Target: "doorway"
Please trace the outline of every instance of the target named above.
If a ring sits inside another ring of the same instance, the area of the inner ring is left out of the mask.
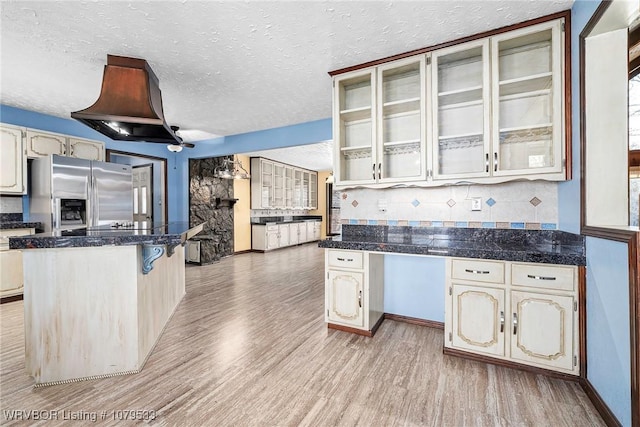
[[[153,223],[153,163],[146,165],[138,165],[132,167],[133,192],[133,220],[136,221],[145,228]]]
[[[142,218],[141,221],[153,221],[157,223],[166,223],[168,217],[167,196],[167,160],[163,158],[139,154],[124,152],[113,150],[107,150],[106,155],[107,161],[115,163],[131,165],[133,171],[137,167],[151,166],[151,170],[149,174],[149,182],[146,190],[138,189],[138,211],[142,206],[143,201],[139,200],[144,190],[146,192],[146,209],[151,219]]]

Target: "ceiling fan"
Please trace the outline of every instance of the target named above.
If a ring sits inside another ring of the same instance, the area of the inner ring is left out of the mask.
[[[179,127],[177,126],[170,126],[170,127],[173,131],[178,139],[178,142],[169,144],[168,143],[167,148],[169,151],[176,152],[181,152],[184,147],[189,148],[193,148],[196,146],[192,143],[186,142],[183,141],[183,139],[179,133]]]

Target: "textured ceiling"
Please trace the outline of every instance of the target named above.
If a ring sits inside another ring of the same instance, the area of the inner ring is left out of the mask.
[[[165,116],[169,124],[197,131],[196,135],[228,135],[327,118],[331,116],[331,79],[326,72],[419,48],[571,8],[572,0],[484,1],[173,1],[13,1],[1,0],[0,102],[7,105],[67,118],[71,112],[88,107],[98,98],[107,53],[146,59],[159,78]]]
[[[251,152],[242,154],[254,157],[262,157],[278,161],[286,164],[303,167],[307,169],[319,171],[332,170],[333,146],[333,141],[324,141],[319,143],[307,145]]]

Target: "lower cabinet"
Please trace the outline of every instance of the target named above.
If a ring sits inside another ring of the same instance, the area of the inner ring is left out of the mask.
[[[252,249],[257,250],[265,251],[304,243],[319,240],[320,238],[321,221],[308,221],[304,222],[283,223],[261,224],[252,224]]]
[[[445,313],[445,347],[575,375],[579,374],[578,353],[579,349],[577,295],[578,267],[571,266],[447,258],[447,283]]]
[[[325,249],[325,307],[326,311],[325,318],[329,328],[345,330],[372,337],[383,318],[383,255],[360,251]]]
[[[23,229],[10,229],[0,230],[0,297],[7,297],[22,294],[24,285],[22,255],[22,250],[8,250],[8,237],[13,236],[21,236],[35,234],[35,229],[31,228],[25,228]]]
[[[201,259],[200,255],[201,241],[187,240],[185,244],[185,261],[192,263],[200,263]]]

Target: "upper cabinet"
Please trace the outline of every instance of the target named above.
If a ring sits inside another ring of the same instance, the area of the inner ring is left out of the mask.
[[[380,98],[379,103],[377,126],[378,139],[377,144],[377,178],[379,182],[400,182],[426,178],[425,152],[426,146],[425,132],[427,125],[425,114],[425,95],[426,78],[429,74],[426,70],[426,57],[421,57],[380,66],[377,71],[377,92]]]
[[[103,143],[101,142],[69,137],[65,135],[28,129],[26,133],[26,153],[28,158],[34,158],[46,156],[52,154],[80,158],[90,160],[95,160],[104,161],[105,157],[105,148]]]
[[[105,159],[105,146],[100,142],[73,138],[69,138],[68,143],[68,156],[73,157],[91,160],[104,161]]]
[[[564,92],[566,44],[563,28],[564,17],[508,31],[497,31],[495,35],[457,44],[371,67],[334,76],[334,121],[335,178],[337,187],[359,186],[384,187],[395,184],[431,186],[464,182],[495,183],[518,179],[566,180],[569,176],[566,151],[569,147],[565,119],[569,101]]]
[[[563,105],[564,101],[562,55],[561,45],[562,33],[561,22],[554,21],[491,38],[492,58],[492,68],[494,73],[492,107],[495,122],[493,128],[493,174],[498,175],[520,175],[554,173],[560,173],[559,179],[563,177]]]
[[[387,64],[378,68],[337,77],[334,83],[334,132],[336,144],[336,162],[340,184],[368,184],[412,181],[426,178],[425,133],[427,122],[425,115],[425,89],[427,78],[425,56]]]
[[[376,183],[376,176],[375,121],[375,69],[337,77],[334,82],[334,148],[336,156],[336,167],[339,171],[338,175],[342,181],[355,184]]]
[[[257,158],[251,158],[251,209],[317,209],[317,172],[294,167],[267,159]]]
[[[27,160],[24,154],[22,129],[18,128],[1,125],[0,130],[1,137],[0,142],[0,194],[26,194],[26,182]]]
[[[488,40],[479,40],[439,51],[433,52],[433,107],[432,112],[434,122],[433,143],[433,155],[436,160],[433,173],[434,179],[440,179],[481,177],[489,175],[488,156],[490,141],[489,135],[490,123],[490,97],[489,44]]]

